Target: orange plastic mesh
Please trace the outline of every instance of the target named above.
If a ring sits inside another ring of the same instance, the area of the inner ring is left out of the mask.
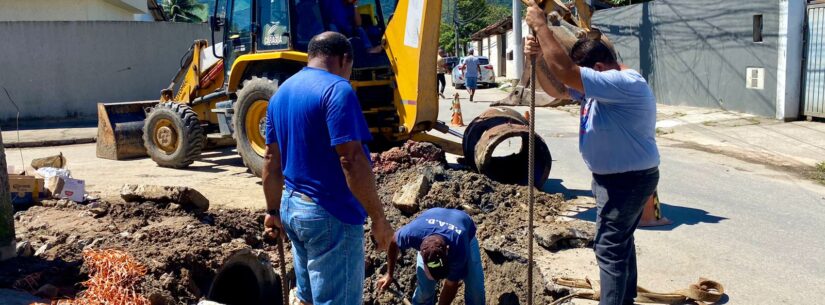
[[[104,250],[88,250],[83,252],[84,263],[90,271],[90,279],[82,284],[88,288],[79,293],[75,299],[66,299],[52,301],[51,305],[150,305],[149,300],[136,292],[135,287],[146,273],[146,268],[125,251],[110,249]],[[47,304],[35,303],[31,305],[49,305]]]

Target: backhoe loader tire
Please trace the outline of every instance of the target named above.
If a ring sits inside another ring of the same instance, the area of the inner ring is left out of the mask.
[[[190,165],[200,156],[205,144],[205,135],[197,115],[188,105],[170,102],[165,102],[155,106],[148,114],[143,127],[143,141],[148,155],[161,167],[184,168]]]
[[[263,158],[265,145],[265,135],[263,134],[265,130],[266,110],[268,102],[278,89],[278,84],[266,78],[254,77],[244,82],[243,88],[238,91],[237,99],[234,105],[234,116],[233,120],[234,128],[234,137],[236,141],[237,149],[246,167],[256,176],[261,177],[264,164]]]

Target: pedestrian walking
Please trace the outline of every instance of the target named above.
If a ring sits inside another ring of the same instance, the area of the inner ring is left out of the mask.
[[[461,68],[464,72],[465,83],[465,87],[468,92],[470,96],[469,98],[470,102],[473,102],[475,92],[477,88],[477,82],[481,72],[481,67],[478,58],[474,56],[474,50],[469,50],[468,55],[464,60]]]
[[[445,58],[448,54],[441,48],[439,48],[436,63],[437,74],[438,88],[437,88],[439,96],[442,98],[446,98],[443,93],[446,87],[446,79],[445,74],[447,71],[447,67],[446,63]]]
[[[400,252],[411,248],[417,250],[417,285],[413,295],[412,303],[416,305],[436,305],[436,287],[439,281],[444,279],[441,292],[437,300],[439,305],[451,305],[463,280],[465,288],[465,305],[485,305],[484,277],[478,242],[475,235],[476,227],[469,215],[460,210],[441,208],[434,208],[423,212],[415,219],[398,230],[391,242],[388,252],[388,267],[386,275],[377,282],[379,290],[387,289],[394,281],[393,274],[398,256]]]
[[[547,16],[532,0],[525,19],[536,36],[527,38],[525,53],[531,56],[542,56],[545,63],[536,67],[538,82],[547,93],[556,98],[572,98],[581,102],[580,128],[580,151],[585,162],[593,174],[592,190],[597,202],[597,232],[595,240],[595,252],[600,270],[600,305],[617,305],[632,304],[636,296],[637,280],[636,254],[633,234],[639,223],[645,204],[655,191],[659,180],[658,166],[660,161],[655,138],[656,100],[646,80],[637,72],[618,63],[612,50],[600,40],[582,39],[574,45],[569,55],[547,26]]]
[[[363,284],[365,275],[364,233],[363,225],[368,214],[372,221],[372,232],[379,250],[387,250],[393,231],[382,210],[370,164],[368,148],[362,143],[372,140],[358,100],[348,80],[352,71],[352,47],[344,35],[334,32],[324,32],[310,39],[308,50],[308,66],[285,81],[271,99],[267,110],[265,166],[263,174],[263,187],[267,205],[264,228],[271,234],[275,231],[288,237],[292,244],[298,298],[303,305],[361,305]]]

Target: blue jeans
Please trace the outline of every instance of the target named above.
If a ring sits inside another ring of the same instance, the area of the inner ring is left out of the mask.
[[[365,275],[364,234],[363,225],[350,225],[340,221],[310,199],[296,192],[285,190],[282,199],[281,210],[281,219],[288,237],[292,243],[292,251],[297,284],[297,296],[301,301],[318,305],[362,305],[362,292]]]
[[[633,234],[639,223],[644,206],[647,201],[656,189],[659,178],[658,167],[647,170],[608,175],[593,175],[592,190],[597,203],[597,216],[595,244],[595,252],[600,270],[600,305],[616,305],[633,304],[633,300],[637,295],[637,267],[635,245]]]
[[[469,250],[469,258],[467,262],[467,267],[468,273],[464,280],[465,298],[465,305],[485,305],[485,298],[484,275],[477,238],[472,239]],[[416,305],[435,305],[435,299],[437,281],[430,280],[425,273],[423,260],[419,252],[417,255],[417,285],[413,295],[412,303]]]

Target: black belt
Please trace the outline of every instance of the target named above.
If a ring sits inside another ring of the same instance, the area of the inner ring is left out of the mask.
[[[605,175],[593,173],[593,176],[596,177],[605,178],[622,177],[645,176],[657,173],[659,170],[657,166],[651,168],[643,170],[611,174],[603,174]]]

